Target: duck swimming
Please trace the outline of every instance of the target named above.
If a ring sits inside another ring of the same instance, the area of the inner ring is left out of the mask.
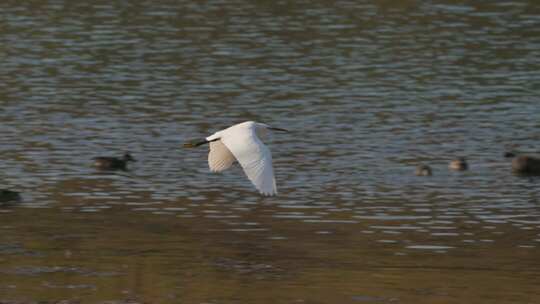
[[[517,157],[512,160],[512,171],[519,174],[540,175],[540,158],[530,156],[522,155]]]
[[[122,158],[110,157],[97,157],[93,158],[95,167],[102,170],[127,170],[127,163],[131,161],[131,162],[135,162],[136,161],[130,154],[126,152],[123,156]]]
[[[2,203],[17,202],[21,200],[20,194],[17,192],[5,189],[1,189],[0,192],[0,204]]]
[[[419,165],[416,167],[415,174],[418,176],[430,176],[432,175],[432,171],[430,166],[426,165]]]
[[[459,171],[463,171],[468,169],[468,165],[465,159],[466,158],[461,157],[456,159],[455,159],[450,162],[449,167],[450,170]]]

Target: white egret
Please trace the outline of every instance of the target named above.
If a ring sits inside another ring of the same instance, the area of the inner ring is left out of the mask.
[[[272,164],[272,158],[270,150],[261,140],[269,130],[288,132],[287,130],[279,128],[273,128],[265,124],[251,121],[247,121],[232,126],[226,129],[219,131],[208,137],[203,141],[185,144],[184,147],[194,147],[209,143],[210,149],[208,157],[209,168],[213,172],[221,172],[231,167],[235,160],[239,162],[248,178],[259,191],[262,195],[276,195],[277,191]]]

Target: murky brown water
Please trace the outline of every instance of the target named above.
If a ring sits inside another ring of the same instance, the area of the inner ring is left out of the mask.
[[[149,302],[153,303],[540,303],[540,179],[512,175],[503,151],[539,152],[540,128],[540,7],[533,1],[511,1],[483,4],[473,2],[345,1],[331,2],[310,1],[232,1],[186,2],[154,1],[112,4],[66,1],[3,2],[0,6],[0,186],[22,192],[23,204],[0,207],[0,303],[53,303],[64,300],[83,303]],[[244,120],[255,120],[294,130],[293,134],[279,134],[269,141],[273,153],[280,196],[271,198],[259,197],[238,167],[217,176],[208,173],[205,150],[182,150],[181,143]],[[92,156],[119,155],[129,150],[138,160],[128,172],[97,172],[91,166]],[[455,156],[466,156],[472,170],[452,174],[446,166]],[[420,162],[432,165],[434,177],[414,177],[414,168]]]

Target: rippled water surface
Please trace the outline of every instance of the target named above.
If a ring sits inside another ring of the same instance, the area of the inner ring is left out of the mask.
[[[540,8],[535,1],[458,2],[376,1],[177,1],[87,2],[51,0],[0,3],[0,187],[21,191],[22,203],[0,206],[0,303],[285,303],[540,303],[540,178],[513,175],[504,151],[540,152]],[[206,148],[187,150],[181,144],[244,120],[255,120],[294,131],[265,139],[272,151],[280,196],[259,197],[238,166],[220,175],[208,173]],[[120,155],[129,150],[138,161],[125,172],[98,172],[91,166],[93,156]],[[471,170],[451,173],[447,167],[451,158],[466,156]],[[434,168],[432,177],[416,177],[413,169],[422,162]]]

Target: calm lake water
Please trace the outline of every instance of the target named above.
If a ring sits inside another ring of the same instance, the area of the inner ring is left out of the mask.
[[[536,1],[359,1],[116,1],[49,1],[5,1],[0,4],[0,186],[21,192],[23,203],[0,207],[0,303],[374,303],[540,303],[540,179],[511,175],[510,160],[502,158],[505,151],[540,152],[540,8]],[[279,197],[260,197],[238,166],[222,174],[209,174],[206,148],[183,150],[181,144],[247,119],[293,130],[266,140],[273,153]],[[126,172],[99,172],[92,168],[92,156],[119,155],[129,150],[138,161]],[[451,158],[466,156],[471,168],[465,172],[451,172],[446,168]],[[433,166],[433,177],[415,177],[413,168],[421,162]]]

